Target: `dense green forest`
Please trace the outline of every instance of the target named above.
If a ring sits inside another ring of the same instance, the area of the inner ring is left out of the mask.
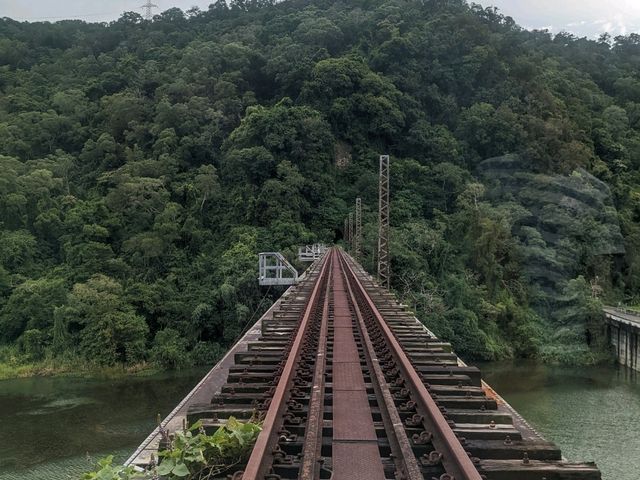
[[[26,23],[0,19],[0,362],[6,370],[32,364],[42,368],[154,364],[169,368],[213,361],[279,292],[266,292],[257,285],[257,251],[278,250],[292,254],[299,244],[341,241],[343,221],[358,195],[363,198],[365,227],[364,266],[372,268],[376,229],[378,154],[392,155],[392,286],[415,310],[418,317],[465,356],[488,359],[521,356],[576,362],[593,361],[603,356],[597,292],[608,301],[636,303],[640,285],[640,35],[592,40],[525,30],[496,10],[458,0],[381,0],[317,1],[219,0],[206,11],[170,9],[149,21],[132,12],[107,25],[80,22]]]

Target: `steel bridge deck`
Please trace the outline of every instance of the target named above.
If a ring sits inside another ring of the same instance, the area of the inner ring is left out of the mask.
[[[190,423],[202,419],[206,430],[213,433],[231,415],[245,420],[260,415],[265,424],[247,464],[218,477],[248,480],[300,479],[369,480],[598,480],[602,477],[593,463],[566,463],[556,445],[544,440],[495,392],[482,381],[478,368],[467,366],[452,353],[450,345],[439,340],[387,292],[379,287],[349,256],[334,248],[312,266],[301,284],[292,288],[206,378],[175,414],[173,424],[185,413]],[[144,464],[154,447],[152,440],[132,458],[134,464]]]

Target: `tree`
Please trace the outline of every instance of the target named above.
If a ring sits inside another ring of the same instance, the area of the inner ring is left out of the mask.
[[[326,114],[330,120],[333,131],[351,141],[361,142],[369,140],[392,142],[392,138],[404,124],[404,115],[399,107],[400,93],[390,81],[376,74],[363,62],[350,57],[325,59],[316,64],[311,75],[311,80],[304,85],[301,97]]]
[[[167,328],[157,332],[153,344],[151,351],[151,355],[154,361],[164,368],[171,369],[175,369],[184,365],[188,360],[186,355],[187,343],[185,339],[180,336],[178,331]]]
[[[199,196],[199,210],[202,212],[207,201],[214,199],[219,192],[220,188],[216,168],[212,165],[203,165],[198,169],[198,173],[195,177],[194,184]]]
[[[146,340],[149,330],[144,318],[136,314],[133,308],[127,301],[121,284],[105,275],[95,275],[85,283],[75,284],[69,296],[67,304],[61,314],[66,321],[67,327],[70,331],[78,331],[79,351],[88,362],[103,365],[113,365],[117,363],[132,364],[143,360],[146,352]]]
[[[19,230],[15,231],[4,231],[0,233],[0,264],[10,271],[17,272],[27,270],[35,259],[37,248],[37,239],[29,232],[25,230]]]
[[[36,280],[28,280],[14,288],[0,312],[0,323],[1,337],[5,342],[16,340],[26,330],[33,330],[46,331],[53,326],[53,315],[55,308],[63,305],[66,300],[66,288],[63,280],[58,278],[41,278]]]

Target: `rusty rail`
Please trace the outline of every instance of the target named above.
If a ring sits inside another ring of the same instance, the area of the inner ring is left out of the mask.
[[[358,277],[343,255],[340,256],[344,268],[350,277],[351,285],[358,289],[360,293],[358,303],[364,303],[375,319],[384,336],[387,343],[412,393],[413,400],[417,403],[425,419],[425,427],[432,436],[432,442],[440,450],[433,453],[442,454],[440,460],[445,466],[447,473],[457,480],[483,480],[480,474],[444,416],[425,386],[391,330],[364,288]]]
[[[291,388],[291,382],[306,333],[306,330],[319,297],[319,293],[328,276],[328,258],[325,257],[319,277],[310,296],[298,327],[297,332],[290,349],[288,358],[281,375],[263,422],[263,428],[258,437],[242,476],[242,480],[263,480],[268,463],[264,459],[271,458],[275,447],[274,443],[277,438],[277,423],[286,406],[288,395]]]
[[[302,461],[299,476],[300,480],[314,480],[319,477],[322,438],[325,386],[325,374],[327,351],[328,321],[331,284],[327,282],[323,307],[319,341],[313,383],[308,412],[308,424],[306,429]],[[330,263],[328,275],[330,279],[333,268]]]
[[[299,478],[303,480],[312,480],[318,477],[318,469],[322,436],[322,420],[329,298],[332,282],[333,262],[337,260],[335,267],[340,271],[345,281],[345,286],[363,340],[365,356],[372,370],[376,394],[379,398],[384,422],[397,465],[397,472],[409,480],[419,480],[423,477],[391,392],[386,382],[384,373],[378,361],[365,321],[363,311],[374,317],[406,380],[416,402],[425,415],[425,428],[431,430],[433,444],[438,447],[438,462],[442,463],[447,473],[457,480],[482,480],[480,475],[408,359],[395,337],[344,256],[336,251],[332,251],[325,260],[300,322],[285,365],[264,420],[264,426],[242,476],[242,480],[258,480],[265,478],[276,442],[279,417],[283,414],[292,380],[311,318],[319,307],[318,302],[321,288],[326,289],[322,313],[321,329],[314,375],[313,389],[310,399],[303,455]]]
[[[210,402],[190,406],[188,421],[204,420],[203,427],[208,433],[217,430],[228,416],[250,419],[258,412],[265,423],[247,464],[230,476],[235,480],[382,480],[397,479],[480,480],[484,477],[511,480],[538,478],[540,471],[548,478],[564,478],[574,480],[602,480],[594,464],[572,464],[562,459],[560,449],[531,432],[497,401],[482,382],[478,368],[465,366],[451,351],[451,345],[439,340],[396,302],[388,291],[380,289],[346,253],[332,248],[316,266],[309,282],[297,288],[271,317],[262,321],[260,338],[250,342],[244,352],[236,353],[225,383]]]
[[[362,312],[358,305],[358,301],[352,285],[347,282],[347,286],[352,301],[360,330],[366,347],[364,350],[369,364],[374,373],[374,387],[377,396],[381,398],[384,406],[383,413],[383,418],[397,464],[398,477],[407,480],[420,480],[424,478],[417,460],[412,450],[412,446],[406,433],[399,413],[395,405],[394,399],[386,381],[383,370],[377,357],[373,343],[368,332]],[[342,257],[341,262],[346,268],[346,263]]]

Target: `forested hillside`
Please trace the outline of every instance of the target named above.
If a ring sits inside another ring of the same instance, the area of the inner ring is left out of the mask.
[[[598,303],[591,291],[601,291],[608,301],[636,302],[640,284],[640,35],[592,40],[524,30],[498,12],[459,0],[231,1],[229,6],[219,0],[206,11],[171,9],[147,22],[133,12],[108,25],[71,21],[32,24],[0,19],[0,345],[0,363],[17,368],[20,364],[61,365],[135,365],[150,361],[166,368],[213,361],[244,329],[265,292],[257,286],[257,252],[271,249],[290,253],[303,243],[341,241],[343,220],[359,195],[365,208],[365,266],[371,268],[376,231],[378,154],[392,155],[392,284],[430,328],[452,342],[462,356],[485,358],[525,356],[588,362],[598,358]]]

